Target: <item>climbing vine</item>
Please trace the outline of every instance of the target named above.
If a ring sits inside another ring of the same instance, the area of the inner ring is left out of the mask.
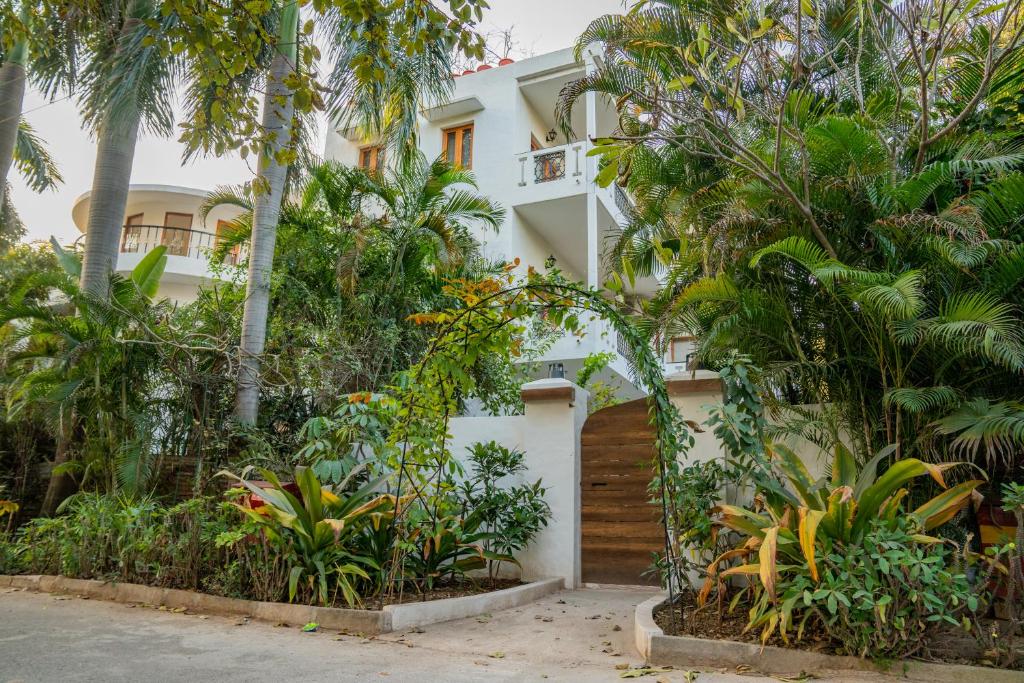
[[[449,418],[457,412],[460,400],[472,395],[476,385],[473,365],[489,354],[509,354],[513,359],[523,355],[527,321],[539,319],[567,334],[584,335],[589,321],[598,318],[607,321],[629,349],[628,360],[633,382],[649,392],[649,419],[656,432],[654,474],[665,531],[665,560],[673,567],[678,550],[666,523],[674,517],[674,497],[668,489],[674,479],[665,475],[692,446],[694,440],[668,397],[660,363],[647,341],[623,314],[598,291],[587,289],[562,277],[557,271],[542,275],[531,268],[523,279],[513,274],[519,260],[507,265],[503,276],[480,280],[452,280],[445,289],[460,305],[443,311],[412,316],[413,322],[434,327],[434,335],[422,360],[403,374],[394,391],[398,395],[395,428],[391,433],[388,465],[395,473],[396,499],[407,501],[418,500],[418,510],[435,509],[437,497],[449,487],[460,466],[447,449]],[[396,543],[392,565],[398,567],[408,544]],[[394,525],[413,507],[408,505],[396,512]],[[670,592],[674,590],[674,580],[667,581]]]

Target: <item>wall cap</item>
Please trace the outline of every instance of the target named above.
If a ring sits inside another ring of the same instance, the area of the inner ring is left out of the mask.
[[[568,380],[559,378],[546,378],[522,384],[520,395],[524,403],[543,401],[567,401],[570,405],[576,400],[576,385]]]

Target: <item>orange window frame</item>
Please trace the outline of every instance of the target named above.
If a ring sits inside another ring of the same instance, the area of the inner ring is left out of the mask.
[[[473,122],[442,130],[442,156],[452,164],[467,169],[472,169],[473,145],[475,141]],[[466,143],[468,136],[468,146]]]
[[[371,145],[360,148],[358,165],[362,168],[368,170],[375,171],[379,170],[383,163],[384,155],[384,151],[381,145]]]

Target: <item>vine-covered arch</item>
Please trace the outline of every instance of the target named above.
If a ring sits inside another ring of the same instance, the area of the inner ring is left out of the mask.
[[[452,281],[446,290],[460,305],[445,311],[414,316],[415,322],[436,327],[424,357],[404,375],[397,410],[398,424],[391,437],[396,452],[397,496],[423,497],[423,487],[438,484],[453,466],[445,444],[448,434],[448,422],[458,408],[457,397],[472,392],[474,380],[469,369],[484,353],[518,353],[518,335],[524,331],[525,321],[539,317],[567,333],[581,335],[588,321],[598,317],[610,324],[629,350],[627,359],[634,384],[648,392],[648,415],[656,434],[651,491],[660,500],[666,567],[675,567],[678,553],[667,522],[674,518],[672,483],[679,466],[679,458],[693,446],[693,438],[668,395],[661,364],[650,344],[621,311],[598,291],[585,289],[558,276],[542,276],[531,269],[526,278],[517,281],[511,272],[518,263],[507,265],[505,276],[477,281]],[[673,580],[664,581],[670,593],[674,591]]]

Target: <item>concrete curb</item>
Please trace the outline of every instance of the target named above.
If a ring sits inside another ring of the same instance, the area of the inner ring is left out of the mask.
[[[392,629],[398,631],[424,625],[463,618],[521,606],[563,589],[564,582],[562,578],[540,579],[528,584],[483,594],[439,600],[391,605],[384,606],[383,611],[390,616]]]
[[[210,595],[191,591],[45,575],[0,575],[0,586],[52,593],[67,593],[115,602],[160,605],[173,609],[181,608],[204,613],[249,617],[270,622],[300,625],[316,621],[321,627],[367,634],[379,634],[521,606],[548,594],[562,590],[562,578],[546,579],[524,585],[474,596],[387,606],[381,611],[321,607],[282,603],[252,601]]]
[[[811,674],[845,671],[867,671],[901,677],[906,680],[925,681],[929,683],[961,683],[965,681],[984,681],[988,683],[1024,683],[1024,672],[953,664],[946,664],[906,660],[894,662],[887,667],[859,657],[830,655],[795,649],[783,648],[731,641],[665,635],[653,619],[653,611],[666,601],[666,596],[662,594],[637,605],[634,616],[634,638],[637,649],[649,664],[683,667],[702,666],[712,668],[745,666],[764,674],[793,674],[801,672]]]

